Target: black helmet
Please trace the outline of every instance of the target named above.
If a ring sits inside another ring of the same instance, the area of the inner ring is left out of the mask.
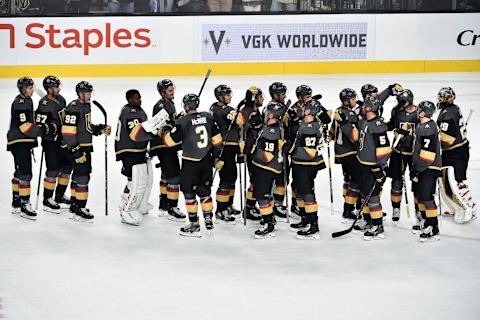
[[[283,109],[281,105],[276,103],[269,103],[266,108],[266,110],[272,114],[276,119],[281,119],[282,115]]]
[[[348,101],[352,98],[357,96],[356,91],[350,88],[345,88],[340,92],[339,97],[342,102],[342,103]]]
[[[423,111],[425,113],[425,117],[430,118],[432,117],[436,109],[435,105],[433,102],[429,101],[421,101],[418,106],[419,112]]]
[[[367,96],[373,95],[371,94],[378,92],[378,88],[372,84],[368,83],[366,84],[364,84],[361,89],[361,94],[364,100]]]
[[[251,93],[252,91],[252,94],[254,98],[259,98],[257,97],[263,96],[263,93],[261,89],[255,86],[252,86],[248,89]]]
[[[296,95],[298,99],[305,96],[312,95],[312,90],[310,86],[306,85],[301,85],[296,88]]]
[[[370,96],[369,96],[365,99],[364,104],[364,108],[369,107],[372,109],[370,110],[374,112],[378,115],[381,115],[383,109],[382,102],[381,100],[376,97]]]
[[[228,85],[222,84],[218,86],[217,86],[214,91],[215,96],[217,100],[221,97],[232,93],[232,90]]]
[[[20,92],[20,93],[24,93],[24,91],[27,87],[35,85],[34,84],[34,82],[32,78],[28,77],[22,77],[17,80],[17,87]]]
[[[320,113],[322,106],[320,102],[318,100],[312,99],[305,103],[304,107],[304,111],[308,109],[309,111],[310,109],[310,115],[315,116]]]
[[[46,91],[48,91],[48,88],[53,88],[53,87],[57,88],[60,87],[61,83],[60,79],[58,77],[54,76],[48,76],[44,78],[43,82],[43,86]]]
[[[455,93],[451,87],[442,87],[438,93],[437,98],[439,103],[444,103],[453,104],[454,101],[456,97]]]
[[[399,92],[396,97],[399,104],[402,105],[403,105],[408,102],[409,105],[414,103],[413,102],[414,98],[413,94],[410,89],[406,89]]]
[[[165,92],[168,88],[168,87],[173,86],[173,82],[171,80],[167,79],[163,79],[157,83],[157,90],[160,94],[161,93]]]
[[[86,81],[82,81],[76,85],[76,91],[77,95],[81,92],[92,92],[93,90],[93,85],[90,83]]]
[[[190,93],[191,94],[186,94],[183,98],[182,102],[183,104],[183,108],[188,111],[189,110],[197,109],[199,106],[199,98],[196,94]]]
[[[275,94],[279,94],[286,93],[287,89],[287,87],[281,82],[273,82],[269,87],[269,92],[272,97]]]

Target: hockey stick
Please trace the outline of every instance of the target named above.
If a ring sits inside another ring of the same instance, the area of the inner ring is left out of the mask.
[[[41,180],[42,176],[43,165],[44,153],[44,149],[42,148],[41,158],[40,162],[39,177],[38,181],[36,199],[35,206],[35,210],[38,210],[39,197],[40,193]]]
[[[363,202],[352,224],[348,229],[332,233],[332,238],[337,238],[345,235],[351,232],[353,229],[363,210],[363,209],[370,199],[374,191],[377,186],[376,180],[372,188],[367,196]]]
[[[229,125],[227,131],[225,138],[222,143],[222,147],[219,154],[218,159],[222,160],[221,159],[223,155],[226,144],[227,141],[231,131],[234,122],[236,122],[237,117],[240,112],[240,108],[245,104],[245,100],[241,100],[237,106],[235,115]],[[212,182],[213,182],[218,171],[216,167],[212,178]]]
[[[328,143],[326,144],[327,150],[328,166],[329,180],[330,198],[330,207],[331,215],[334,215],[334,210],[333,205],[334,207],[333,194],[333,188],[332,175],[331,158],[331,154],[329,145]]]
[[[104,148],[105,152],[104,156],[105,168],[105,215],[108,216],[108,139],[106,134],[104,133],[105,138],[104,139]],[[107,114],[104,108],[98,101],[94,100],[93,99],[93,104],[96,105],[103,115],[104,117],[104,125],[107,126]]]
[[[35,206],[35,210],[38,210],[39,197],[40,193],[40,189],[41,181],[43,166],[44,150],[42,146],[41,160],[40,163],[39,175],[39,179],[37,188],[37,192]],[[34,86],[34,92],[41,98],[45,97],[47,95],[41,89]]]
[[[469,113],[466,120],[465,125],[466,126],[469,122],[474,111],[473,109],[469,109]]]
[[[402,148],[403,144],[401,144],[400,147],[401,166],[402,174],[403,194],[404,192],[406,209],[407,218],[410,219],[410,209],[409,205],[408,196],[405,178],[405,166],[402,153]]]
[[[198,97],[200,97],[202,92],[203,92],[204,87],[211,73],[211,68],[208,68],[208,69],[203,82],[199,92],[198,95]]]

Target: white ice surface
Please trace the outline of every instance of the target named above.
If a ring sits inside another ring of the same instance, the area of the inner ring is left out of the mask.
[[[121,224],[117,209],[126,178],[120,175],[121,164],[114,160],[113,135],[109,137],[109,217],[104,216],[104,185],[103,138],[94,138],[94,170],[90,186],[90,197],[88,205],[96,216],[92,225],[71,222],[64,213],[59,216],[40,212],[36,223],[9,214],[11,198],[10,182],[13,171],[13,157],[6,151],[6,137],[1,141],[0,200],[3,204],[0,217],[0,317],[17,320],[148,319],[406,319],[480,319],[478,296],[480,289],[480,228],[478,220],[461,226],[446,218],[441,219],[441,242],[422,244],[409,231],[414,219],[407,220],[403,209],[400,225],[395,228],[389,218],[385,223],[386,240],[369,243],[352,234],[333,240],[330,233],[344,229],[340,223],[342,175],[338,164],[333,167],[335,215],[329,213],[328,170],[319,173],[317,183],[321,237],[319,241],[298,241],[285,225],[280,223],[276,238],[268,240],[253,240],[252,234],[257,226],[238,224],[234,226],[216,225],[213,235],[195,239],[179,237],[178,230],[181,224],[158,218],[155,211],[146,217],[142,226],[132,227]],[[216,77],[214,71],[202,95],[201,109],[206,110],[214,100],[213,88],[220,83],[232,85],[234,92],[234,106],[242,98],[247,86],[258,85],[266,92],[269,84],[276,80],[284,81],[289,88],[289,96],[293,101],[295,87],[302,83],[310,84],[315,93],[323,93],[322,103],[329,108],[338,107],[338,92],[346,86],[359,90],[362,83],[371,82],[381,88],[397,81],[414,91],[416,103],[424,99],[433,99],[441,86],[453,86],[465,117],[470,109],[476,110],[469,124],[468,136],[471,142],[471,155],[468,181],[474,197],[480,202],[480,131],[479,125],[480,73],[299,76]],[[163,75],[157,78],[121,79],[89,79],[95,87],[95,98],[108,109],[110,123],[114,128],[127,89],[138,88],[142,95],[144,108],[149,115],[158,97],[155,84]],[[16,94],[15,79],[0,80],[0,100],[3,106],[0,110],[0,132],[6,135],[10,114],[10,104]],[[177,110],[181,108],[181,97],[188,92],[197,92],[203,77],[179,78],[172,78],[177,88],[176,98]],[[74,98],[74,86],[80,79],[64,79],[63,93],[68,102]],[[151,200],[157,208],[159,172],[157,168]],[[383,195],[384,210],[390,214],[389,179]],[[32,182],[32,200],[34,204],[38,177],[38,162],[34,165],[34,178]],[[102,122],[101,114],[93,107],[93,123]],[[388,119],[393,101],[388,100],[385,114]],[[37,148],[35,152],[38,161],[41,150]]]

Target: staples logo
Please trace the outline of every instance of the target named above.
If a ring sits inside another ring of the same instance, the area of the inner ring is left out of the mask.
[[[0,30],[8,30],[9,32],[9,48],[15,48],[15,29],[13,25],[9,24],[0,24]]]
[[[27,39],[25,46],[32,49],[40,49],[46,47],[53,49],[66,48],[66,49],[77,48],[82,49],[83,55],[87,56],[90,55],[92,49],[103,47],[108,48],[114,47],[121,48],[127,48],[132,47],[143,48],[151,46],[152,41],[149,36],[151,30],[147,28],[139,28],[132,31],[125,28],[114,29],[110,23],[105,23],[103,27],[83,29],[73,28],[62,29],[57,27],[53,24],[46,25],[41,23],[30,23],[25,28],[25,32]],[[10,48],[15,48],[15,27],[10,24],[0,24],[0,29],[9,30],[10,34]]]

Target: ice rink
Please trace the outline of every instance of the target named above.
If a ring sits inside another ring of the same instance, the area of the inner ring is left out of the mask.
[[[168,319],[394,319],[480,320],[478,297],[480,287],[480,227],[478,219],[463,226],[443,217],[440,222],[441,242],[421,244],[409,231],[414,221],[413,196],[409,193],[412,217],[408,220],[402,203],[402,219],[397,227],[391,223],[390,180],[386,182],[382,199],[384,210],[390,216],[384,221],[386,238],[382,241],[366,242],[358,235],[350,234],[334,240],[330,233],[346,228],[340,222],[343,200],[341,194],[343,178],[339,164],[333,166],[333,179],[335,214],[331,216],[327,169],[318,173],[316,194],[320,209],[319,213],[320,241],[299,241],[284,223],[279,223],[276,239],[253,240],[256,224],[216,225],[212,235],[203,234],[201,239],[180,237],[177,232],[182,224],[158,217],[155,208],[139,228],[121,224],[117,208],[126,180],[120,173],[121,163],[116,162],[113,149],[114,133],[109,138],[109,217],[104,216],[104,137],[94,138],[94,159],[88,206],[96,216],[93,225],[69,221],[67,214],[55,215],[39,211],[38,221],[34,222],[10,214],[13,157],[6,150],[6,134],[9,123],[11,102],[17,94],[16,79],[1,79],[0,84],[2,148],[0,178],[0,199],[3,204],[0,216],[0,318],[19,320]],[[216,76],[214,69],[201,98],[201,110],[206,110],[214,101],[213,88],[222,83],[230,85],[234,90],[233,105],[237,104],[249,86],[256,85],[266,92],[273,81],[283,81],[289,89],[287,97],[295,101],[295,88],[301,84],[309,84],[315,93],[323,94],[322,104],[330,110],[339,106],[338,92],[350,86],[360,93],[361,84],[371,82],[381,89],[397,81],[414,92],[416,104],[425,99],[435,101],[438,90],[444,86],[452,86],[457,95],[456,101],[466,118],[470,109],[475,110],[469,123],[467,136],[471,142],[471,156],[467,180],[475,200],[480,202],[480,111],[480,73],[276,76],[240,77]],[[153,105],[159,98],[155,82],[169,76],[160,74],[158,78],[80,79],[63,79],[63,93],[68,103],[75,98],[74,85],[80,80],[88,80],[95,86],[94,98],[106,107],[114,131],[121,107],[125,104],[125,91],[132,88],[141,90],[144,111],[151,115]],[[204,77],[169,77],[175,82],[177,113],[181,108],[181,99],[187,92],[197,93]],[[36,148],[31,202],[35,203],[41,148]],[[156,168],[151,201],[158,208],[159,169]],[[388,120],[395,98],[387,99],[384,116]],[[92,123],[100,123],[104,119],[93,105]],[[241,206],[237,188],[236,207]],[[34,79],[40,88],[42,79]],[[34,96],[35,108],[40,97]]]

